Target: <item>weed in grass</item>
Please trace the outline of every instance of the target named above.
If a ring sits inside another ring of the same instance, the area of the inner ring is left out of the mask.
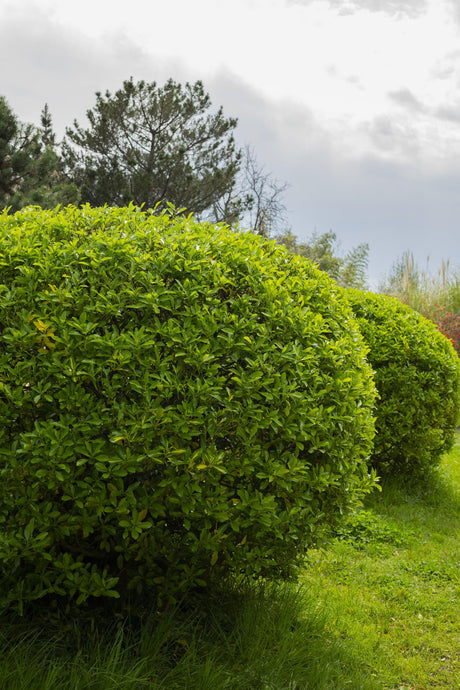
[[[415,533],[408,529],[402,530],[398,522],[390,519],[385,519],[374,512],[369,510],[360,510],[350,516],[344,524],[336,531],[335,536],[336,539],[352,545],[358,549],[371,549],[375,552],[381,552],[386,547],[400,547],[415,537]]]

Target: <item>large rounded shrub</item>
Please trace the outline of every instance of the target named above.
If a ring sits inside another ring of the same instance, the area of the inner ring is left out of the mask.
[[[131,588],[152,587],[165,597],[232,572],[255,577],[289,577],[304,553],[373,483],[365,468],[372,442],[374,387],[362,340],[346,299],[330,279],[308,263],[255,236],[166,215],[158,216],[135,209],[68,209],[57,211],[26,210],[0,219],[0,481],[0,603],[5,607],[51,594],[83,600],[90,596],[119,596]]]
[[[371,463],[381,473],[394,472],[417,475],[436,466],[442,456],[452,445],[458,418],[459,408],[460,361],[450,341],[428,320],[396,299],[383,295],[348,289],[346,292],[369,350],[368,359],[373,369],[378,395],[376,411],[376,435]]]

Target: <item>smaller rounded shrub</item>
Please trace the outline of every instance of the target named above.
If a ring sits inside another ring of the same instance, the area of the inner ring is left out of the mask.
[[[369,348],[368,360],[373,368],[378,395],[376,411],[376,434],[371,462],[379,473],[397,472],[418,475],[438,464],[442,454],[452,447],[459,411],[460,361],[451,343],[430,321],[396,299],[384,295],[349,289],[346,293],[359,324],[363,336]]]
[[[164,599],[230,575],[289,579],[307,548],[338,522],[372,484],[365,464],[372,446],[374,387],[362,340],[350,307],[340,289],[314,266],[255,236],[167,215],[156,216],[133,208],[93,208],[53,210],[26,209],[13,216],[0,215],[0,482],[0,606],[13,606],[49,595],[83,602],[89,597],[120,597],[131,591],[156,590]]]

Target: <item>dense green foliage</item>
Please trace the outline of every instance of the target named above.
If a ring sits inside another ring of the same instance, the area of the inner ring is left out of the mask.
[[[368,359],[375,372],[375,383],[379,394],[376,413],[376,434],[372,462],[379,472],[400,472],[404,474],[418,474],[438,464],[442,454],[451,447],[458,418],[460,373],[459,359],[449,340],[437,330],[434,324],[394,298],[363,291],[346,290],[348,297],[369,350]]]
[[[232,572],[251,577],[289,577],[308,546],[324,535],[374,482],[365,464],[372,445],[374,386],[352,310],[335,284],[313,266],[258,237],[165,214],[158,216],[132,208],[68,208],[56,212],[28,209],[0,218],[0,411],[2,422],[0,433],[0,554],[1,606],[6,606],[51,594],[74,597],[80,602],[92,595],[118,596],[133,587],[154,586],[165,596]]]

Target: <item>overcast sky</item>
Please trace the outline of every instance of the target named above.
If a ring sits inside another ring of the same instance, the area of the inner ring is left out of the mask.
[[[132,0],[121,3],[91,0],[0,0],[0,90],[20,120],[38,124],[42,106],[48,102],[59,137],[75,118],[84,125],[86,110],[94,105],[96,91],[115,91],[129,77],[162,83],[170,77],[180,82],[202,80],[215,106],[223,106],[225,116],[238,117],[237,137],[240,144],[251,144],[259,160],[274,177],[290,185],[286,198],[291,229],[301,239],[333,229],[345,251],[365,241],[370,245],[370,281],[375,286],[405,250],[411,250],[423,268],[429,255],[433,271],[445,260],[460,268],[460,0]]]

